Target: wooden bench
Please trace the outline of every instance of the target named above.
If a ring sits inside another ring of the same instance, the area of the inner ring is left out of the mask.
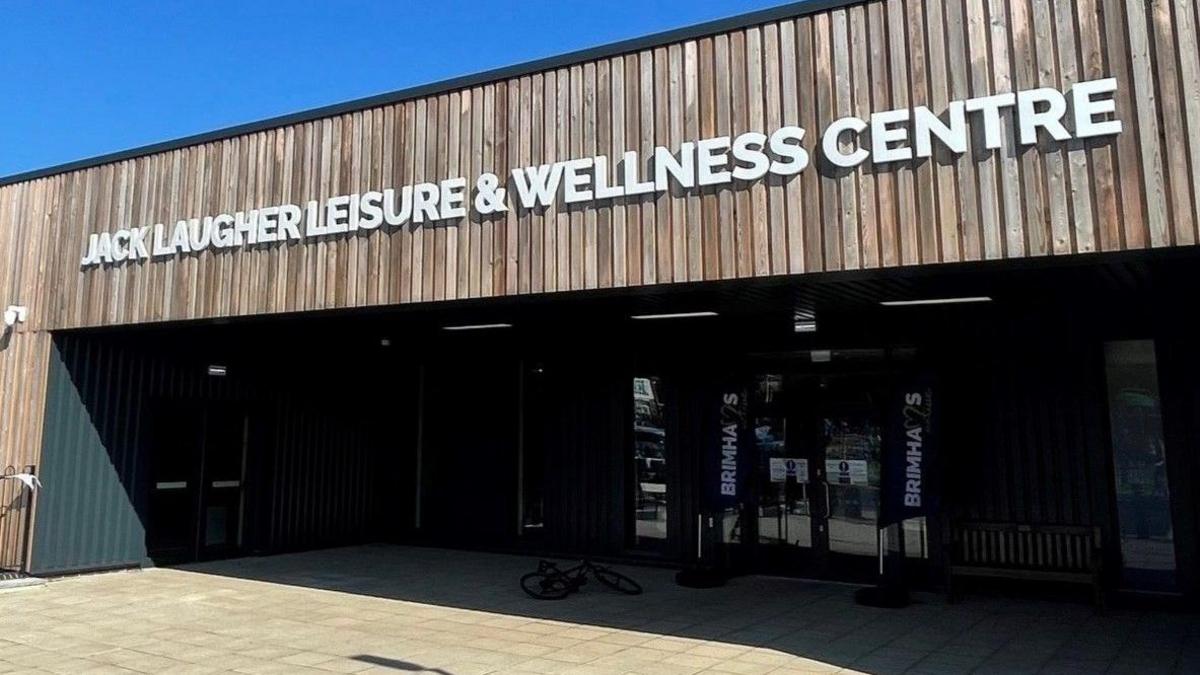
[[[1102,554],[1100,528],[1092,526],[1039,525],[1014,523],[980,522],[959,522],[952,525],[946,547],[946,588],[948,601],[955,601],[953,578],[968,576],[1090,584],[1097,607],[1103,609],[1104,598],[1101,583]]]

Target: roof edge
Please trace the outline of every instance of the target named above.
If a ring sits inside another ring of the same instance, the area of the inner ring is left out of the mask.
[[[383,93],[178,138],[0,177],[0,187],[144,156],[344,114],[554,69],[563,66],[615,56],[793,17],[803,16],[861,3],[865,0],[801,0],[774,7],[561,54]]]

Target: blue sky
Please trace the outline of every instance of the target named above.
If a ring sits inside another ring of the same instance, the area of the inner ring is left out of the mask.
[[[481,2],[473,0],[307,2],[303,0],[256,2],[186,0],[120,1],[0,0],[0,177],[11,174],[489,69],[783,4],[786,0],[533,0],[522,2]]]

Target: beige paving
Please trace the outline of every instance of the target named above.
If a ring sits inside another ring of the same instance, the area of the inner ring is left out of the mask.
[[[515,581],[532,563],[520,557],[389,546],[367,546],[165,569],[89,575],[54,581],[43,587],[0,592],[0,672],[109,673],[195,673],[404,672],[471,675],[489,673],[646,673],[664,675],[699,673],[827,673],[1200,672],[1200,619],[1192,615],[1122,611],[1096,615],[1085,605],[1037,601],[973,598],[951,606],[932,598],[901,611],[856,607],[850,587],[770,578],[742,578],[721,589],[695,590],[676,587],[668,570],[624,568],[647,588],[641,597],[626,597],[592,586],[562,602],[539,602],[523,596]]]

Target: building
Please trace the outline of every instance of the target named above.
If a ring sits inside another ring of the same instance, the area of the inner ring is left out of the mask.
[[[0,358],[3,461],[41,476],[30,537],[12,523],[30,511],[10,510],[5,546],[34,573],[48,574],[380,541],[602,557],[853,580],[873,579],[880,540],[920,583],[939,585],[955,523],[984,521],[1028,528],[1071,526],[1096,529],[1108,590],[1197,595],[1200,378],[1196,309],[1200,194],[1200,70],[1196,3],[1140,0],[881,0],[809,2],[35,172],[0,181],[0,302],[15,307]]]

